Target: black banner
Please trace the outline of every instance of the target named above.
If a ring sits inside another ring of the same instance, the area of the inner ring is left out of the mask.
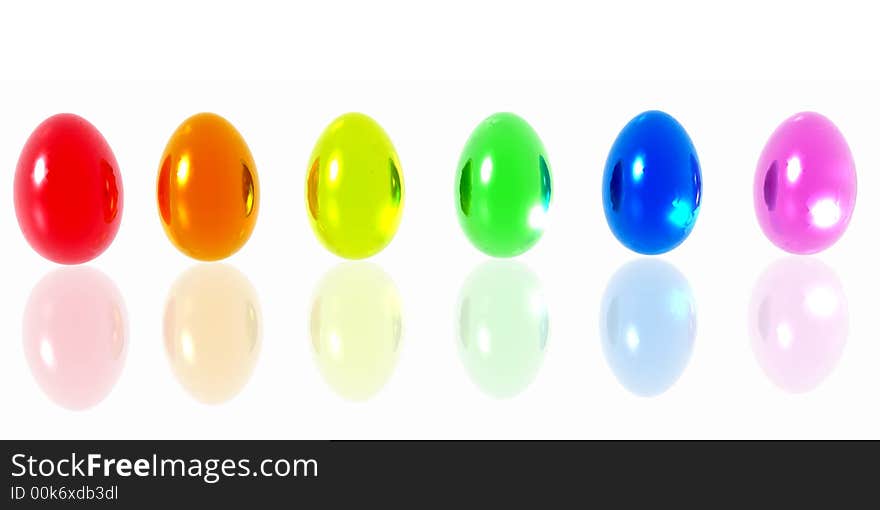
[[[856,498],[861,507],[876,507],[878,474],[874,466],[880,455],[880,443],[840,442],[571,442],[325,441],[6,441],[2,442],[7,483],[4,508],[108,507],[127,508],[155,505],[246,505],[261,504],[260,509],[311,501],[332,508],[345,503],[368,507],[396,502],[417,508],[444,500],[470,507],[480,501],[498,504],[507,501],[518,503],[525,497],[540,497],[550,506],[577,506],[610,499],[621,505],[685,503],[708,491],[715,496],[700,507],[711,508],[727,500],[768,504],[772,499],[789,505],[796,501],[815,503],[824,497],[836,506],[845,499]]]

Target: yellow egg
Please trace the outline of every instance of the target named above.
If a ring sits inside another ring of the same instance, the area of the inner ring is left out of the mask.
[[[318,140],[310,158],[306,181],[306,203],[311,224],[316,235],[326,248],[340,256],[353,259],[369,257],[381,251],[395,235],[401,218],[404,199],[404,184],[400,162],[391,141],[381,126],[368,116],[358,113],[347,113],[337,118],[327,127]]]

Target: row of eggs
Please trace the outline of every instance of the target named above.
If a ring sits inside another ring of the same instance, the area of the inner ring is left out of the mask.
[[[47,259],[66,264],[83,263],[101,254],[117,235],[123,207],[123,186],[118,163],[107,141],[87,120],[72,114],[58,114],[42,122],[29,137],[19,159],[15,176],[15,208],[21,230],[32,247]],[[159,217],[170,241],[191,258],[208,261],[223,259],[238,251],[248,240],[257,220],[260,203],[258,168],[245,141],[232,124],[214,113],[200,113],[185,120],[173,133],[160,160],[156,190]],[[405,193],[402,165],[388,136],[378,123],[364,114],[347,113],[334,120],[321,134],[309,159],[305,182],[305,205],[315,234],[332,253],[354,260],[379,253],[394,237],[402,215]],[[754,184],[754,204],[758,220],[769,240],[792,253],[815,253],[831,245],[843,234],[853,211],[856,194],[855,165],[846,141],[833,123],[818,113],[805,112],[785,120],[772,135],[759,158]],[[602,186],[604,210],[609,227],[622,244],[641,254],[659,254],[673,249],[688,237],[698,217],[702,194],[702,172],[695,147],[682,125],[666,112],[647,111],[633,118],[618,134],[605,164]],[[552,194],[552,171],[545,147],[531,125],[513,113],[497,113],[480,122],[466,142],[457,169],[455,192],[459,224],[474,246],[493,257],[512,257],[527,251],[540,239]]]
[[[87,266],[55,268],[34,287],[25,307],[23,325],[24,351],[32,373],[41,388],[57,403],[69,409],[84,409],[99,403],[115,385],[124,365],[129,344],[126,307],[117,286],[103,272]],[[164,347],[171,370],[188,393],[203,403],[222,403],[236,396],[247,383],[260,356],[264,326],[258,293],[243,274],[227,264],[199,264],[183,272],[169,289],[163,320]],[[697,334],[697,306],[687,278],[669,262],[656,258],[641,258],[622,265],[608,282],[601,303],[598,327],[602,350],[613,374],[628,391],[641,396],[655,396],[671,389],[689,364]],[[748,315],[752,350],[767,376],[783,390],[800,394],[816,387],[831,373],[840,358],[848,336],[848,308],[845,293],[834,271],[813,257],[787,257],[768,266],[753,289]],[[515,397],[533,382],[542,365],[550,335],[551,319],[540,279],[520,261],[492,259],[479,264],[462,283],[459,293],[454,335],[463,367],[475,384],[493,398]],[[307,316],[308,336],[318,369],[331,388],[346,399],[360,401],[375,395],[388,381],[396,365],[404,337],[404,317],[401,296],[389,275],[369,262],[347,262],[333,268],[318,282]],[[590,338],[592,328],[585,327],[574,335]]]

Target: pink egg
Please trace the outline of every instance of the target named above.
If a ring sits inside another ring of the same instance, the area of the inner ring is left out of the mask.
[[[112,281],[98,270],[83,266],[59,268],[46,275],[33,289],[25,309],[23,323],[23,338],[25,355],[35,379],[44,392],[55,402],[65,408],[77,410],[89,408],[103,400],[113,388],[121,373],[127,352],[127,324],[125,307],[121,295]]]
[[[840,282],[835,273],[826,265],[811,257],[790,257],[771,264],[764,272],[753,289],[749,317],[749,325],[752,347],[757,360],[766,374],[776,385],[789,392],[800,393],[811,390],[817,386],[831,373],[841,356],[848,336],[849,320],[847,300]]]
[[[816,253],[834,244],[847,228],[855,205],[857,185],[855,166],[850,150],[842,134],[830,120],[818,113],[804,112],[788,118],[772,134],[759,159],[754,182],[754,201],[756,213],[763,232],[777,246],[791,253],[802,254]]]

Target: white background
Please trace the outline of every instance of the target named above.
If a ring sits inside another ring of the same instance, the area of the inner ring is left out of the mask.
[[[0,10],[2,58],[0,101],[0,236],[4,246],[0,305],[0,381],[3,409],[0,438],[873,438],[879,437],[880,347],[875,307],[878,194],[878,83],[870,14],[836,3],[833,14],[799,1],[726,11],[693,3],[622,5],[600,11],[568,10],[552,3],[413,6],[389,3],[281,9],[247,3],[236,9],[203,4],[181,9],[159,2],[142,11],[105,3],[89,13],[70,6]],[[104,401],[85,412],[68,411],[53,404],[35,384],[23,355],[20,320],[29,291],[54,265],[33,252],[19,232],[12,205],[12,177],[20,149],[33,128],[46,117],[65,110],[87,117],[107,137],[121,166],[126,202],[119,234],[107,253],[90,263],[115,280],[125,299],[130,327],[128,358],[119,382]],[[162,312],[172,282],[193,264],[166,240],[155,209],[155,176],[166,139],[184,117],[202,110],[219,112],[235,124],[254,153],[262,188],[260,219],[248,245],[227,261],[248,277],[259,295],[264,325],[263,347],[251,380],[235,399],[215,407],[197,403],[173,378],[162,341]],[[762,235],[752,209],[752,181],[758,154],[778,122],[800,110],[816,110],[830,117],[847,137],[859,170],[859,198],[849,230],[837,245],[817,256],[838,274],[849,300],[850,334],[840,362],[818,389],[791,396],[773,384],[758,366],[749,343],[746,312],[757,275],[783,254]],[[680,120],[692,136],[703,167],[704,203],[693,234],[681,247],[661,257],[684,273],[696,296],[698,331],[693,354],[679,382],[656,398],[636,398],[618,383],[604,359],[598,335],[599,304],[607,281],[622,264],[637,257],[614,240],[602,214],[600,180],[607,151],[622,125],[649,107],[666,110]],[[302,197],[306,160],[321,130],[338,114],[353,110],[368,113],[383,125],[399,152],[407,193],[403,221],[392,245],[371,260],[389,273],[402,295],[405,334],[396,370],[382,391],[366,403],[352,403],[339,398],[320,377],[307,332],[312,293],[320,277],[342,261],[323,249],[309,228]],[[456,161],[470,130],[485,116],[501,109],[517,112],[531,123],[546,144],[555,182],[550,223],[540,244],[519,259],[538,275],[548,301],[551,333],[544,362],[533,384],[512,400],[493,400],[469,380],[456,350],[455,309],[460,285],[485,256],[471,246],[457,226],[452,193]]]

